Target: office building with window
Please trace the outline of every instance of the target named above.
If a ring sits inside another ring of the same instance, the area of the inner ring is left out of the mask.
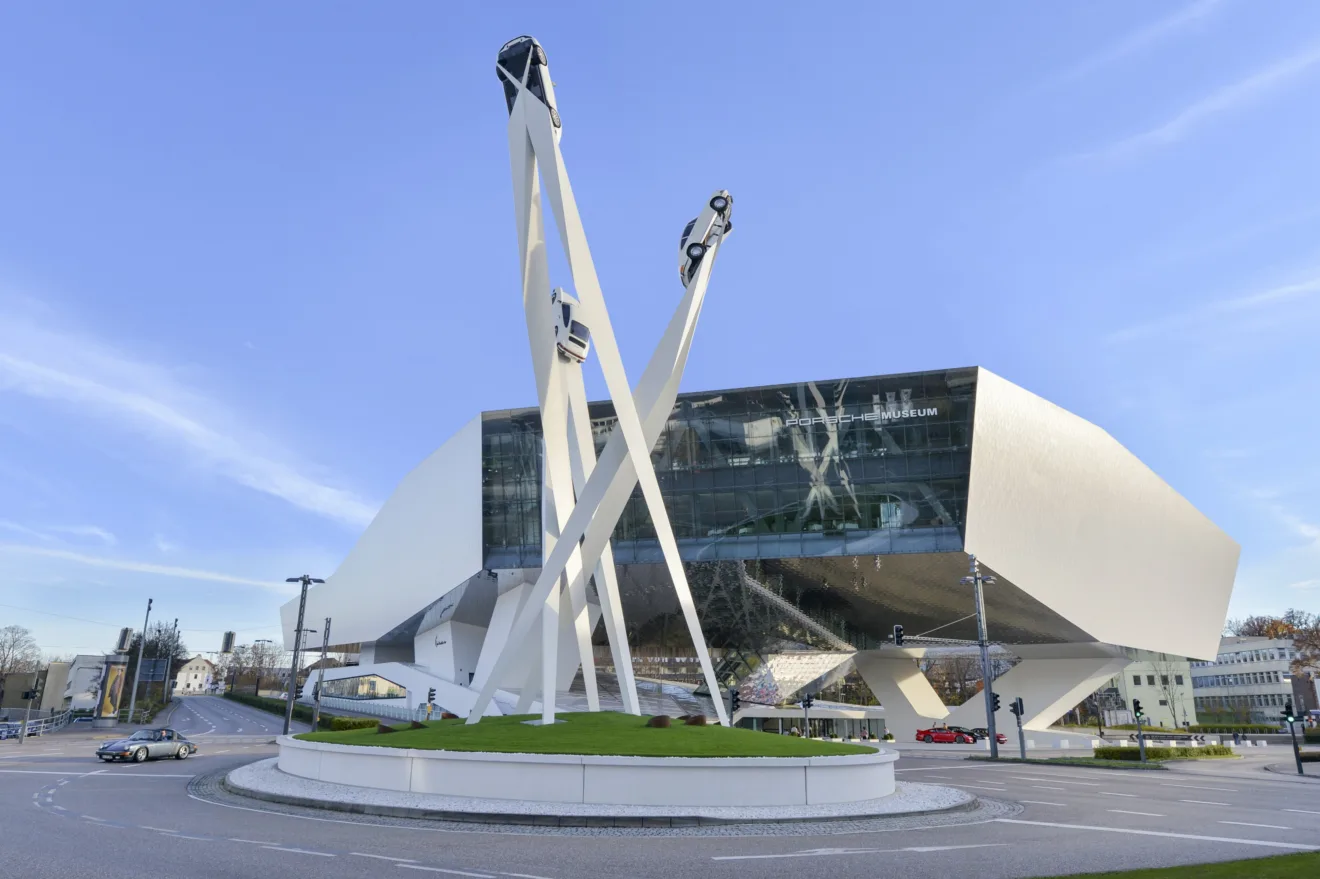
[[[192,658],[180,669],[176,676],[173,686],[174,695],[197,695],[213,691],[215,687],[215,667],[213,663],[201,655]]]
[[[1190,661],[1182,657],[1163,656],[1131,663],[1096,692],[1103,720],[1107,724],[1114,725],[1135,723],[1133,701],[1139,701],[1144,715],[1143,724],[1153,727],[1175,728],[1199,723]]]
[[[1273,639],[1262,637],[1224,637],[1214,660],[1194,662],[1192,670],[1197,712],[1209,721],[1248,723],[1277,723],[1286,703],[1292,698],[1299,713],[1308,705],[1309,700],[1295,698],[1293,677],[1290,667],[1298,653],[1291,639]]]
[[[967,726],[984,726],[983,700],[973,699],[949,713],[918,669],[923,633],[965,644],[976,638],[972,590],[962,583],[972,553],[996,582],[985,590],[989,636],[1020,660],[995,688],[1027,702],[1027,729],[1042,729],[1129,665],[1165,654],[1209,658],[1215,652],[1236,569],[1238,546],[1105,431],[982,368],[954,369],[680,394],[651,457],[721,683],[749,699],[788,701],[858,673],[883,706],[888,727],[897,734],[937,719]],[[360,666],[326,671],[326,693],[334,680],[363,700],[367,678],[413,707],[434,686],[442,708],[464,717],[498,652],[486,635],[507,621],[542,564],[541,424],[537,408],[482,412],[404,478],[336,572],[307,594],[307,620],[332,617],[337,649],[360,650]],[[655,700],[708,700],[692,659],[694,653],[646,506],[636,491],[613,533],[612,547],[634,670]],[[527,675],[530,656],[500,680],[495,710],[511,711]],[[559,687],[569,698],[580,685],[577,650],[562,639]],[[615,425],[608,403],[589,407],[598,453]],[[292,646],[298,601],[282,608],[286,646]],[[889,642],[894,625],[903,625],[909,640],[900,649]],[[602,702],[610,704],[609,668],[602,668]],[[592,626],[601,611],[589,585]]]

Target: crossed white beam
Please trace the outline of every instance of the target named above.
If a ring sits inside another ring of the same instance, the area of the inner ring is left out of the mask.
[[[525,88],[531,60],[520,77],[500,68],[517,90],[508,125],[525,310],[541,410],[544,440],[544,498],[552,499],[554,515],[543,515],[543,567],[486,678],[466,722],[478,723],[493,699],[500,680],[539,618],[541,625],[540,689],[543,722],[554,722],[556,665],[564,587],[582,665],[590,709],[599,708],[585,595],[586,577],[594,571],[606,629],[627,712],[640,713],[609,538],[635,484],[639,483],[720,723],[729,723],[658,481],[649,454],[671,412],[721,237],[714,235],[633,395],[628,382],[565,167],[549,107]],[[580,367],[560,361],[555,348],[540,184],[543,180],[580,305],[580,318],[589,328],[617,420],[600,458],[596,460]],[[541,69],[542,86],[552,106],[555,99],[547,69]],[[696,228],[709,228],[714,209],[706,206]],[[519,704],[527,704],[535,682],[530,679]]]

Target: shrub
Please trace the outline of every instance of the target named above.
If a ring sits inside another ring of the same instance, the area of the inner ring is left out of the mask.
[[[646,726],[653,728],[669,728],[671,725],[671,719],[666,715],[658,715],[648,719]]]
[[[1303,731],[1303,737],[1305,742],[1310,743],[1320,744],[1320,728],[1315,729],[1307,729]]]
[[[707,726],[707,719],[703,714],[689,715],[684,721],[685,725],[690,726]]]
[[[1234,753],[1230,747],[1217,745],[1197,747],[1168,747],[1148,746],[1145,750],[1148,759],[1155,760],[1204,757],[1230,756]],[[1094,757],[1099,759],[1140,761],[1140,747],[1099,747],[1094,749]]]
[[[376,726],[379,722],[374,718],[344,717],[338,716],[328,717],[323,713],[321,717],[321,726],[336,731],[370,728]]]
[[[1300,752],[1300,758],[1303,763],[1310,762],[1320,762],[1320,752]]]

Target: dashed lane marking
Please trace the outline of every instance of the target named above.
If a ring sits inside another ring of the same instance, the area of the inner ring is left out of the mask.
[[[137,825],[141,829],[145,829],[151,831],[172,834],[178,833],[179,831],[172,829],[167,829],[144,825]]]
[[[1237,789],[1231,789],[1227,788],[1189,785],[1170,783],[1161,783],[1161,786],[1165,786],[1192,789],[1228,792],[1237,792]]]
[[[1302,844],[1240,838],[1224,837],[1114,827],[1035,821],[1019,819],[998,818],[991,820],[997,823],[1079,830],[1149,836],[1197,841],[1220,842],[1299,851],[1320,851],[1320,846]]]
[[[471,877],[476,877],[476,879],[495,879],[491,874],[479,873],[443,868],[401,863],[397,865],[401,868],[412,869],[456,875]]]
[[[1158,813],[1153,813],[1116,809],[1109,809],[1108,812],[1119,814],[1125,814],[1149,817],[1167,817],[1166,815]]]
[[[262,847],[271,850],[281,851],[306,855],[310,855],[328,857],[337,857],[332,853],[324,852],[272,845]]]
[[[1035,789],[1041,789],[1057,791],[1066,791],[1066,788],[1049,786],[1039,785],[1033,785],[1032,787]]]
[[[402,858],[390,856],[386,856],[368,853],[353,852],[349,852],[350,855],[362,857],[401,863],[416,863],[415,859]]]
[[[1132,798],[1137,798],[1138,795],[1134,794],[1101,791],[1096,793],[1103,795]]]
[[[1100,783],[1091,782],[1071,781],[1048,776],[1043,777],[1037,776],[1010,776],[1016,780],[1039,781],[1047,781],[1059,784],[1089,786],[1100,786]]]
[[[1316,811],[1299,809],[1283,809],[1282,811],[1288,812],[1317,815],[1320,815],[1320,811]]]
[[[1184,799],[1179,802],[1193,804],[1197,804],[1219,806],[1226,806],[1231,805],[1227,803],[1208,801],[1201,801],[1186,799]]]
[[[279,844],[278,842],[264,841],[259,841],[237,838],[229,838],[229,841],[247,844],[251,844],[265,846],[274,846]]]
[[[907,852],[926,853],[993,847],[1001,847],[1009,845],[1008,843],[977,844],[942,846],[919,846],[894,849],[860,848],[826,848],[784,853],[722,856],[714,856],[711,860],[720,861],[747,860],[762,860],[788,858],[798,858]]]
[[[539,876],[532,874],[527,874],[508,872],[499,872],[499,875],[513,877],[517,877],[517,879],[548,879],[548,877]]]
[[[1232,821],[1219,821],[1220,824],[1242,826],[1268,829],[1285,830],[1291,830],[1292,828],[1284,826]]]

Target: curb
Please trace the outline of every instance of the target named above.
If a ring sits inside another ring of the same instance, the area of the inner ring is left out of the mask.
[[[1269,764],[1264,767],[1265,771],[1313,781],[1320,781],[1320,774],[1313,772],[1307,772],[1302,775],[1298,775],[1295,764],[1291,763],[1278,763],[1276,764]]]
[[[885,814],[838,815],[804,818],[715,818],[704,816],[573,816],[471,812],[341,802],[265,792],[233,784],[227,772],[220,782],[221,787],[231,794],[273,803],[362,815],[467,823],[577,828],[673,828],[762,824],[813,824],[914,817],[972,811],[981,804],[978,798],[944,808]]]

